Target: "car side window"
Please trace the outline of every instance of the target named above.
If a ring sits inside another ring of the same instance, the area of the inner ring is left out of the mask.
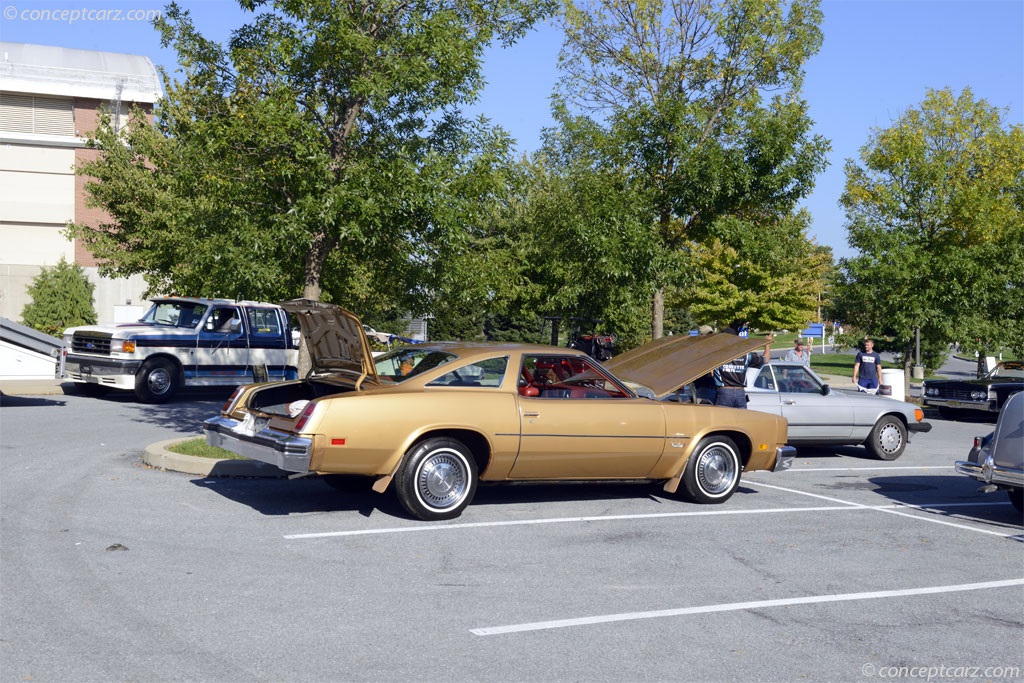
[[[519,393],[524,396],[552,399],[593,399],[626,398],[630,397],[628,391],[608,379],[589,358],[577,356],[532,355],[524,356],[519,378]]]
[[[760,371],[754,383],[755,388],[770,390],[775,390],[775,383],[770,366],[765,366],[760,369]]]
[[[501,386],[508,365],[509,357],[505,356],[481,361],[452,370],[430,382],[426,386],[492,387],[496,388]]]
[[[802,367],[784,367],[781,370],[778,382],[780,391],[791,393],[804,393],[813,394],[820,393],[821,389],[821,385]]]

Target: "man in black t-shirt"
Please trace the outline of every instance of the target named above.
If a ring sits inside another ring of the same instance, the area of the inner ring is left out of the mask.
[[[713,376],[717,391],[715,405],[746,409],[745,381],[747,368],[761,368],[770,358],[770,352],[773,336],[766,335],[767,342],[764,347],[764,355],[756,354],[751,352],[738,357],[720,366],[713,371]],[[736,321],[723,332],[737,335],[748,327],[745,321]]]

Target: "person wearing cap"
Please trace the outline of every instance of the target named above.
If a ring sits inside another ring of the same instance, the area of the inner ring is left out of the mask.
[[[810,353],[800,338],[797,338],[794,342],[794,348],[787,352],[783,359],[785,361],[801,362],[806,365],[809,365],[810,359]]]

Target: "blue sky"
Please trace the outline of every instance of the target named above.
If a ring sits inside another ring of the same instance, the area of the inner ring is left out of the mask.
[[[856,157],[874,127],[886,127],[904,111],[921,103],[928,89],[952,88],[957,93],[966,86],[993,105],[1007,110],[1005,121],[1024,124],[1024,0],[824,0],[824,47],[808,64],[804,91],[817,132],[833,142],[829,168],[817,179],[815,190],[805,203],[814,218],[810,234],[818,243],[830,246],[837,257],[854,255],[845,242],[844,216],[837,204],[844,184],[843,161]],[[164,3],[145,0],[0,0],[0,40],[148,55],[159,66],[175,68],[174,51],[161,50],[157,32],[137,15],[162,8]],[[513,134],[524,153],[538,147],[542,128],[551,125],[549,98],[558,76],[555,66],[562,36],[552,25],[543,25],[510,49],[490,49],[485,64],[488,86],[471,112],[483,114]],[[197,26],[208,37],[223,41],[244,17],[233,0],[179,0],[180,5],[190,10]]]

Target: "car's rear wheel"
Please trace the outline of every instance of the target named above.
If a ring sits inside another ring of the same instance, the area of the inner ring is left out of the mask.
[[[1009,499],[1018,512],[1024,512],[1024,489],[1020,488],[1012,488],[1007,491]]]
[[[156,358],[145,362],[136,377],[135,392],[139,400],[148,403],[164,403],[170,400],[176,393],[178,386],[178,370],[174,363],[166,359]]]
[[[686,498],[693,502],[708,504],[722,503],[732,496],[740,480],[741,462],[737,446],[730,438],[722,436],[713,436],[702,439],[687,462],[682,477],[683,490]]]
[[[445,436],[425,440],[413,446],[406,455],[396,477],[396,488],[399,501],[410,514],[422,520],[443,520],[458,517],[471,501],[475,494],[477,483],[477,470],[475,461],[469,450],[459,441]]]
[[[901,420],[891,415],[887,415],[879,419],[872,430],[865,445],[871,454],[876,458],[887,461],[895,460],[901,456],[905,449],[907,441],[907,429]]]

